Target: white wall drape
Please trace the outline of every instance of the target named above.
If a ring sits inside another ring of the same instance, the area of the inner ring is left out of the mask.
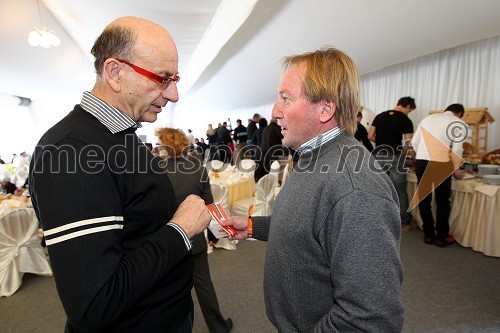
[[[466,107],[488,107],[488,111],[496,121],[488,127],[488,144],[487,151],[500,148],[500,36],[474,42],[438,52],[385,68],[362,76],[361,81],[362,104],[377,113],[393,108],[400,97],[411,96],[416,99],[417,108],[410,115],[415,128],[422,119],[432,110],[443,109],[451,103],[460,103]]]
[[[385,68],[362,76],[361,81],[362,102],[365,107],[376,113],[392,108],[400,97],[409,95],[416,99],[417,109],[409,115],[416,127],[430,110],[441,109],[452,103],[462,103],[466,107],[480,107],[485,106],[496,121],[489,126],[487,152],[500,147],[500,36],[498,36],[448,49]],[[60,100],[51,99],[35,101],[28,107],[19,107],[15,110],[0,109],[0,122],[4,125],[0,133],[0,154],[4,160],[10,161],[13,153],[19,153],[24,150],[30,153],[43,132],[68,113],[82,96],[66,96]],[[168,126],[193,130],[195,136],[203,137],[209,122],[216,126],[231,116],[232,126],[239,117],[244,123],[256,112],[269,119],[274,101],[264,105],[235,110],[219,110],[209,109],[203,101],[198,101],[192,96],[186,96],[178,104],[174,110],[171,105],[164,110],[155,124],[147,124],[137,133],[147,135],[147,140],[155,143],[154,128]]]

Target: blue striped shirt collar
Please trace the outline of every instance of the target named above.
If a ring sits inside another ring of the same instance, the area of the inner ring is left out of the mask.
[[[336,137],[341,133],[341,128],[337,126],[332,129],[313,138],[309,140],[303,144],[298,148],[298,152],[301,154],[311,151],[330,141]]]
[[[81,105],[83,109],[91,114],[99,120],[102,124],[106,126],[111,133],[115,134],[129,128],[138,128],[142,127],[141,123],[136,122],[127,115],[121,112],[116,108],[93,95],[89,92],[85,91],[82,98]]]

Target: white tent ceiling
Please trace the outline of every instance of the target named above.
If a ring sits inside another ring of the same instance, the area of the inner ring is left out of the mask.
[[[90,49],[95,39],[107,23],[120,16],[131,15],[147,18],[165,26],[173,36],[180,52],[180,75],[184,75],[178,89],[185,92],[180,98],[193,96],[214,108],[228,111],[271,103],[275,98],[280,69],[279,60],[286,55],[313,50],[327,44],[342,49],[354,58],[362,74],[427,54],[473,41],[500,35],[500,1],[496,0],[277,0],[140,0],[40,0],[42,23],[55,31],[62,41],[61,46],[45,49],[28,45],[27,36],[32,27],[40,24],[36,0],[0,0],[0,35],[3,46],[0,55],[0,92],[27,97],[33,100],[57,98],[79,94],[90,87],[93,79],[88,77],[92,70]],[[228,42],[215,27],[227,27]],[[189,63],[196,51],[197,60]],[[193,66],[202,64],[202,68],[193,70]],[[199,45],[202,40],[208,41],[207,45]],[[228,15],[233,9],[238,13]]]

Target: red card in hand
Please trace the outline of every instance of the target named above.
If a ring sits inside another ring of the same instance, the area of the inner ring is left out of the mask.
[[[209,228],[216,237],[218,238],[230,236],[233,237],[237,235],[237,231],[231,226],[224,226],[220,224],[220,220],[228,220],[229,218],[227,214],[220,204],[221,203],[215,203],[207,205],[207,207],[212,217],[217,223],[215,227],[211,221]],[[227,235],[222,234],[222,235],[218,232],[212,229],[216,229],[220,230],[221,227]]]

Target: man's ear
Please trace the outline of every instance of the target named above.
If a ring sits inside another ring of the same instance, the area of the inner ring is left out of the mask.
[[[319,119],[321,123],[326,123],[330,121],[331,121],[335,114],[336,110],[336,106],[334,102],[322,101],[322,107],[320,113],[320,119]]]
[[[112,58],[109,58],[105,60],[103,68],[103,76],[107,83],[115,92],[119,92],[121,89],[121,69],[120,65],[117,61]]]

